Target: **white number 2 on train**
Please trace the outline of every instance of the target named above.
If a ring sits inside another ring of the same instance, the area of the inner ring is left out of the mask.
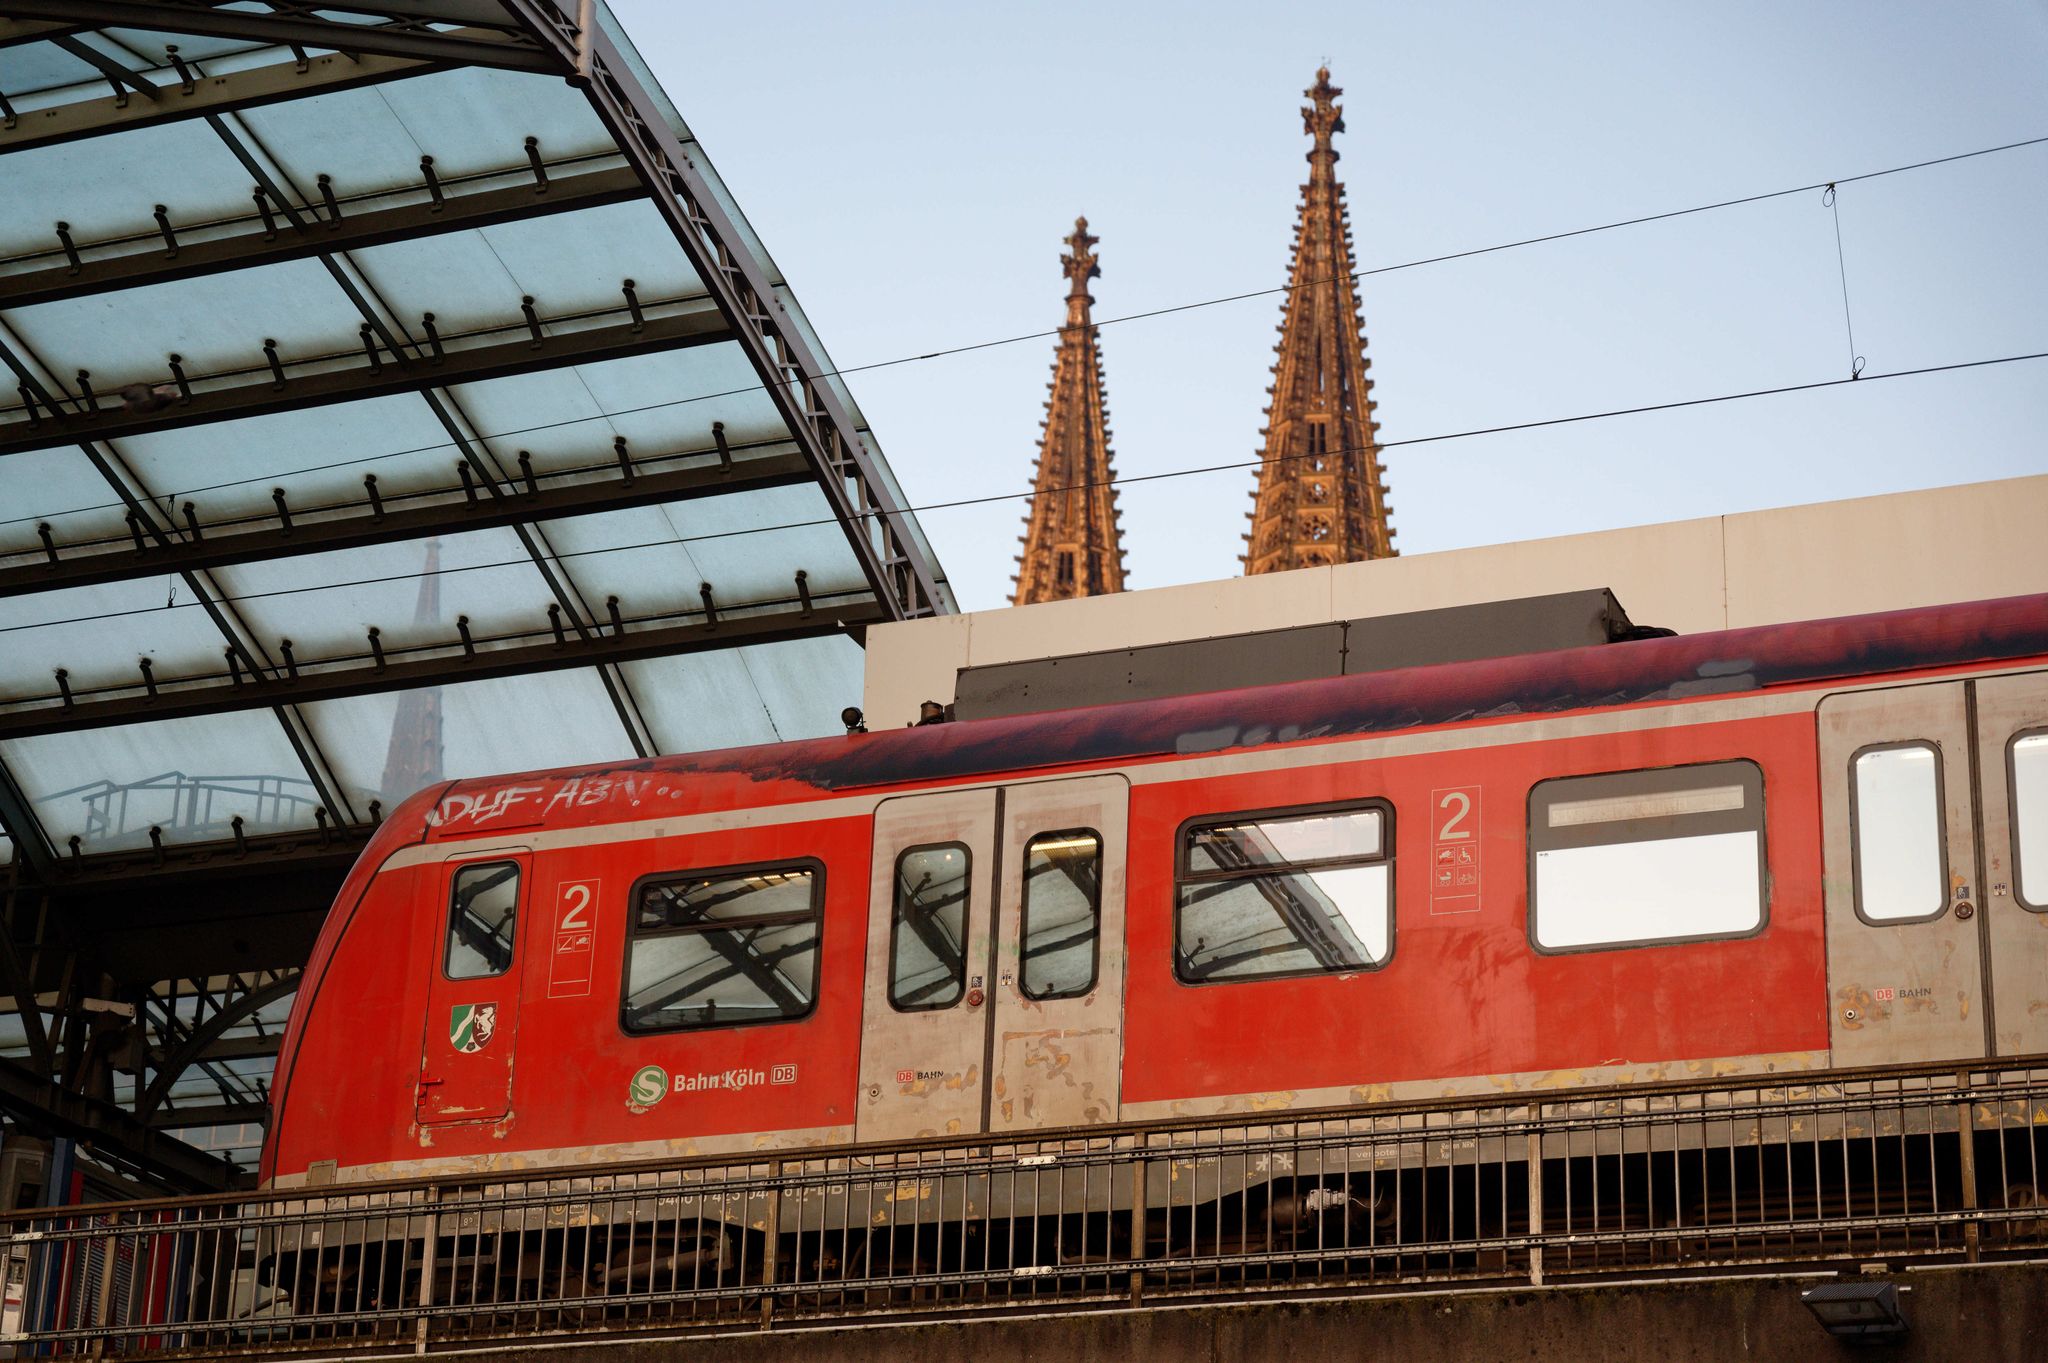
[[[1445,793],[1438,803],[1439,810],[1449,810],[1455,805],[1455,811],[1444,818],[1437,832],[1437,841],[1455,841],[1468,839],[1472,836],[1471,832],[1460,827],[1470,812],[1472,802],[1470,796],[1464,791],[1453,790]]]
[[[588,930],[589,924],[586,913],[592,894],[592,882],[569,882],[562,887],[562,914],[557,928],[562,931]]]

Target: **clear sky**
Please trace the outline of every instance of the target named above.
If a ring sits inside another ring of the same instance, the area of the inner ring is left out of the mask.
[[[847,367],[1058,326],[1061,239],[1081,212],[1101,239],[1098,319],[1283,284],[1307,145],[1297,109],[1320,61],[1346,92],[1341,164],[1362,268],[1851,175],[2048,133],[2048,2],[1668,4],[1327,4],[715,5],[611,1],[789,279],[836,362]],[[1833,218],[1816,193],[1366,279],[1361,286],[1384,440],[1846,376],[1849,366]],[[1387,451],[1397,544],[1409,553],[2048,471],[2048,360]],[[2048,349],[2048,144],[1843,187],[1838,208],[1856,340],[1867,374]],[[1256,458],[1280,299],[1270,297],[1103,328],[1115,466],[1124,477]],[[912,500],[920,504],[1027,487],[1054,342],[1046,339],[853,376],[849,381]],[[1254,474],[1246,469],[1126,487],[1121,503],[1133,587],[1235,575]],[[1022,501],[922,516],[966,608],[1008,602]]]

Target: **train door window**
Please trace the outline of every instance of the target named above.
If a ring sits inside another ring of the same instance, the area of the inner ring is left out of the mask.
[[[964,844],[949,843],[907,848],[897,860],[891,932],[888,999],[899,1012],[951,1008],[964,995],[971,856]]]
[[[2048,912],[2048,730],[2016,735],[2008,749],[2016,880],[2019,901],[2026,909]]]
[[[1562,778],[1539,783],[1530,792],[1530,937],[1538,951],[1549,952],[1745,936],[1761,930],[1765,919],[1766,871],[1762,772],[1752,761],[1731,761],[1694,766]]]
[[[457,981],[493,977],[507,972],[513,959],[520,873],[518,864],[511,862],[491,862],[462,866],[453,876],[443,970],[448,979]]]
[[[1875,746],[1860,750],[1851,760],[1851,831],[1855,905],[1860,918],[1873,923],[1925,920],[1940,916],[1947,905],[1941,762],[1935,746],[1924,742]]]
[[[1391,807],[1377,803],[1348,809],[1242,815],[1184,825],[1180,838],[1176,912],[1176,975],[1185,982],[1196,983],[1373,970],[1385,965],[1391,954],[1393,929]]]
[[[634,886],[621,1021],[627,1032],[647,1033],[797,1019],[810,1013],[815,999],[823,881],[823,870],[815,862],[655,876]]]
[[[1027,998],[1043,1000],[1083,996],[1094,987],[1098,970],[1102,840],[1093,829],[1074,829],[1034,836],[1025,849],[1021,937],[1020,989]]]

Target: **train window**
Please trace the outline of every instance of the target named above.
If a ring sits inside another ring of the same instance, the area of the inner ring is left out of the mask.
[[[510,862],[492,862],[462,866],[453,876],[443,972],[449,980],[479,979],[501,975],[509,969],[513,958],[520,873],[518,864]]]
[[[824,872],[814,863],[659,876],[639,883],[633,893],[621,1021],[625,1031],[642,1033],[726,1026],[800,1018],[811,1012],[815,997]]]
[[[909,848],[897,860],[891,934],[888,999],[899,1012],[951,1008],[962,997],[965,987],[971,856],[964,844],[950,843]]]
[[[1177,880],[1175,969],[1181,981],[1193,983],[1364,971],[1384,966],[1392,950],[1392,868],[1391,807],[1379,804],[1348,809],[1242,815],[1183,826]]]
[[[2015,853],[2015,874],[2019,902],[2026,908],[2038,911],[2048,910],[2048,730],[2017,735],[2008,746],[2008,757]]]
[[[1946,876],[1940,756],[1932,744],[1922,743],[1874,746],[1859,751],[1851,761],[1851,831],[1855,905],[1859,916],[1872,924],[1939,917],[1946,907]]]
[[[1038,835],[1025,848],[1021,938],[1020,989],[1027,998],[1045,1000],[1080,996],[1094,987],[1098,969],[1102,844],[1099,834],[1086,828]]]
[[[1763,928],[1766,873],[1762,771],[1751,761],[1730,761],[1703,765],[1563,778],[1538,783],[1530,794],[1529,937],[1538,951],[1551,952],[1747,936]]]

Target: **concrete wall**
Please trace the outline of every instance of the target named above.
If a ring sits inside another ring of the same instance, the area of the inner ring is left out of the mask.
[[[959,668],[1607,586],[1637,623],[1662,625],[1685,633],[2048,591],[2048,476],[2037,476],[1211,582],[881,626],[869,631],[864,707],[871,727],[896,727],[914,721],[920,700],[952,701]]]
[[[1910,1331],[1900,1343],[1843,1346],[1825,1335],[1798,1298],[1815,1279],[1684,1280],[1487,1293],[1246,1303],[1140,1311],[1068,1312],[970,1321],[773,1330],[679,1339],[646,1339],[478,1350],[484,1356],[571,1363],[669,1363],[697,1359],[729,1363],[1191,1363],[1509,1363],[1777,1363],[1856,1359],[1868,1363],[2013,1363],[2040,1359],[2048,1327],[2048,1269],[2035,1264],[1895,1273]]]

